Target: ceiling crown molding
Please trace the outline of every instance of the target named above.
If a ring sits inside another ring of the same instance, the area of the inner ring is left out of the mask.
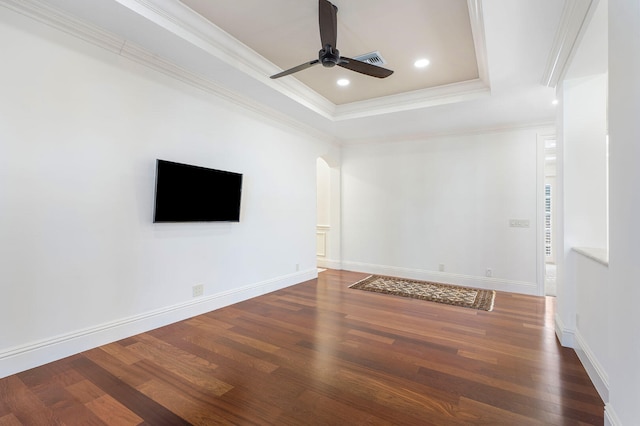
[[[119,3],[149,20],[157,25],[259,81],[271,87],[322,116],[331,120],[336,107],[325,98],[321,96],[294,78],[285,83],[272,80],[268,77],[281,69],[263,57],[225,31],[177,0],[118,0]]]
[[[490,86],[488,67],[484,21],[482,5],[482,0],[468,0],[468,6],[472,35],[474,43],[479,76],[479,79],[485,84],[487,88]]]
[[[467,0],[473,39],[475,48],[479,79],[461,82],[394,95],[340,105],[335,106],[334,121],[338,121],[423,108],[474,100],[491,94],[488,69],[484,23],[482,8],[482,0]]]
[[[38,0],[3,0],[0,5],[8,9],[69,34],[112,52],[119,53],[125,44],[126,40],[111,33],[60,11]]]
[[[0,7],[4,7],[15,12],[102,48],[199,89],[215,95],[219,98],[239,106],[261,117],[270,119],[283,125],[288,128],[298,131],[322,141],[337,142],[332,136],[300,122],[283,113],[267,107],[248,98],[225,88],[208,79],[189,71],[170,61],[164,59],[146,49],[113,34],[94,25],[83,21],[67,13],[52,7],[39,0],[2,0]]]
[[[294,78],[273,80],[268,77],[281,69],[211,22],[176,0],[117,0],[121,4],[153,22],[259,81],[327,119],[336,121],[441,105],[473,99],[490,93],[483,17],[481,0],[468,0],[469,13],[478,67],[479,79],[468,82],[464,82],[342,105],[336,105]]]
[[[469,101],[490,95],[490,89],[482,80],[476,79],[468,81],[456,83],[394,95],[351,103],[337,106],[334,120],[338,121],[365,117],[383,114],[444,105],[459,102]]]
[[[110,3],[126,9],[214,58],[227,64],[332,122],[467,101],[490,95],[484,26],[482,11],[482,0],[467,0],[479,74],[478,79],[341,105],[334,104],[295,78],[274,80],[268,77],[281,69],[223,30],[177,0],[103,0],[105,4]],[[234,95],[231,91],[188,70],[188,66],[162,59],[161,46],[158,52],[150,52],[148,47],[133,49],[135,42],[116,36],[109,32],[54,8],[40,0],[3,0],[3,5],[97,45],[133,59],[173,76],[209,91],[218,93],[223,97],[256,110],[257,102],[238,94]]]
[[[547,65],[542,78],[542,84],[549,87],[556,87],[559,81],[561,81],[565,75],[579,41],[586,29],[588,23],[595,10],[599,0],[565,0],[564,6],[552,48],[547,61]]]

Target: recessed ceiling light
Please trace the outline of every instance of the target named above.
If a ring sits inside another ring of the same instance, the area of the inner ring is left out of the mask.
[[[428,59],[424,58],[417,60],[414,62],[414,66],[417,68],[423,68],[427,67],[430,63],[430,62]]]
[[[559,103],[558,99],[554,99],[552,102],[553,105],[557,105]]]
[[[340,86],[348,86],[350,83],[351,82],[347,79],[343,79],[345,78],[337,80],[337,84]]]

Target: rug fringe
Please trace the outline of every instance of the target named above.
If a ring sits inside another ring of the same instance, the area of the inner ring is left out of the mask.
[[[490,305],[488,309],[486,310],[489,312],[493,311],[495,302],[496,292],[497,291],[492,291],[492,296]]]

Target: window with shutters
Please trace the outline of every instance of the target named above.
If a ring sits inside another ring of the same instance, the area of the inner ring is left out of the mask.
[[[552,251],[552,186],[549,184],[545,184],[544,214],[545,250],[545,255],[547,258],[551,258],[553,254]]]

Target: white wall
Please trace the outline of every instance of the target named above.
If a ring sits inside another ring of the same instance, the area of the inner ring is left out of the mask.
[[[0,40],[12,40],[3,44],[0,80],[0,325],[0,377],[103,343],[310,278],[315,277],[316,158],[333,149],[328,143],[319,141],[222,100],[213,95],[0,7]],[[156,157],[176,161],[244,173],[241,223],[152,224]],[[192,299],[192,285],[204,284],[205,297]]]
[[[597,74],[592,76],[564,81],[563,106],[565,110],[565,116],[563,142],[564,158],[565,215],[565,243],[568,248],[578,246],[607,248],[607,173],[606,169],[607,101],[607,74]]]
[[[607,222],[606,120],[607,96],[607,74],[599,74],[591,76],[578,78],[564,81],[561,88],[562,130],[558,143],[561,158],[562,206],[559,210],[561,226],[558,257],[557,316],[556,320],[559,337],[564,346],[574,347],[573,337],[576,331],[577,299],[579,293],[586,290],[577,279],[577,263],[568,259],[573,256],[572,248],[579,247],[596,248],[606,250],[608,237]],[[605,343],[587,342],[596,346]],[[587,45],[581,45],[579,49],[588,49]],[[600,302],[593,298],[593,303]]]
[[[602,0],[598,5],[592,16],[560,88],[561,128],[558,147],[561,169],[557,179],[562,183],[559,236],[558,277],[556,327],[559,339],[564,346],[574,347],[605,403],[609,397],[609,372],[612,362],[607,321],[608,313],[603,307],[609,304],[609,270],[607,264],[608,228],[607,221],[607,165],[606,146],[607,124],[607,84],[606,47],[607,7],[606,0]],[[585,249],[577,252],[574,248]]]
[[[609,385],[608,372],[612,363],[609,337],[608,318],[609,314],[607,308],[609,298],[606,290],[609,286],[609,270],[607,265],[575,251],[571,251],[567,256],[568,270],[574,271],[577,286],[576,297],[576,318],[575,349],[596,388],[604,401],[608,401],[609,393]]]
[[[538,257],[542,255],[542,246],[538,254],[536,228],[538,209],[537,196],[543,181],[538,181],[538,172],[542,173],[542,159],[536,148],[538,133],[553,133],[551,128],[530,129],[434,138],[425,140],[374,145],[353,145],[343,149],[343,265],[347,269],[376,273],[383,273],[533,294],[537,292]],[[509,219],[530,220],[530,228],[509,228]],[[492,278],[485,277],[486,268],[492,269]],[[440,264],[444,264],[444,271],[439,271]]]
[[[640,358],[640,314],[636,303],[640,299],[638,249],[640,230],[636,219],[640,216],[640,194],[637,183],[640,179],[640,170],[637,163],[640,156],[640,123],[637,118],[640,108],[640,83],[636,77],[640,72],[640,3],[623,0],[601,0],[576,55],[575,64],[585,64],[585,70],[571,71],[570,75],[578,75],[581,80],[571,80],[576,98],[568,100],[572,105],[563,109],[562,127],[576,119],[573,133],[582,132],[585,140],[576,140],[564,149],[566,170],[562,177],[566,182],[564,202],[568,203],[564,223],[566,258],[565,282],[559,283],[558,314],[560,321],[566,321],[566,331],[576,334],[576,350],[605,402],[605,425],[635,425],[640,417],[640,368],[637,363]],[[582,163],[604,156],[599,153],[607,115],[609,139],[609,257],[608,268],[568,249],[573,245],[596,245],[606,247],[602,235],[602,206],[607,201],[602,198],[602,167],[598,163],[594,170]],[[608,57],[605,66],[609,74],[605,77],[599,64],[603,50]],[[586,220],[592,213],[591,209],[597,210],[591,227]],[[602,48],[602,41],[608,38],[608,49]],[[607,26],[597,20],[603,16]]]
[[[640,343],[640,311],[637,304],[640,299],[640,266],[639,257],[640,225],[638,221],[640,214],[640,168],[638,164],[640,157],[640,79],[640,3],[636,1],[618,0],[609,0],[609,113],[610,157],[610,258],[609,266],[610,280],[609,292],[610,296],[607,314],[613,362],[609,371],[610,385],[610,400],[606,408],[608,424],[627,425],[637,424],[640,417]]]

